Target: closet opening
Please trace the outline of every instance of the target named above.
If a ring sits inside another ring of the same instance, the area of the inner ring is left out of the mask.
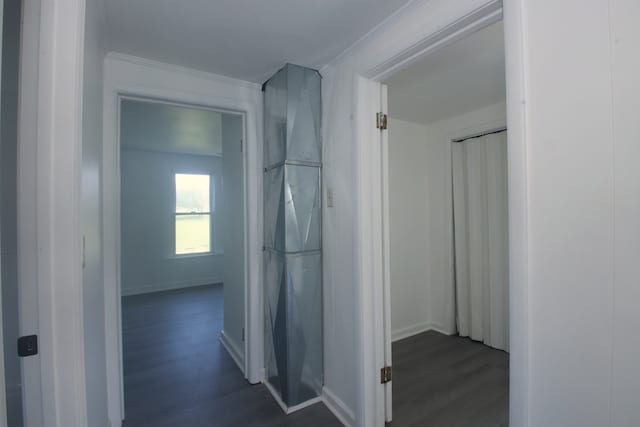
[[[383,81],[383,93],[387,94],[388,122],[382,153],[384,287],[389,309],[384,315],[391,355],[385,360],[392,368],[391,388],[386,391],[386,419],[394,425],[444,425],[455,427],[508,425],[509,386],[509,280],[507,147],[505,69],[503,24],[500,20],[430,54]]]

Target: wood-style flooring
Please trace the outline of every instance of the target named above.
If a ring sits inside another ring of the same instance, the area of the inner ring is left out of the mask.
[[[342,426],[322,402],[286,416],[264,385],[250,385],[226,351],[219,343],[219,335],[223,325],[223,301],[222,284],[124,297],[122,307],[125,404],[125,427],[161,427],[256,426],[319,427]]]
[[[393,367],[393,418],[392,427],[417,426],[442,427],[495,427],[508,425],[508,354],[469,339],[456,336],[449,336],[433,331],[430,331],[393,343],[392,347]]]

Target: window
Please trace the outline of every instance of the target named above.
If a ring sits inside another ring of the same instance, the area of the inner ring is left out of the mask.
[[[211,194],[210,190],[211,178],[208,174],[175,174],[176,203],[175,210],[175,255],[206,253],[211,251]]]

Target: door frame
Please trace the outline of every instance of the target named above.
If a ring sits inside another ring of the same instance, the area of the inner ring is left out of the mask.
[[[154,86],[148,83],[119,81],[106,66],[104,92],[103,133],[103,217],[104,249],[103,253],[104,271],[106,340],[107,376],[107,389],[109,416],[112,425],[118,425],[125,417],[124,399],[121,309],[120,244],[120,104],[123,99],[135,99],[237,114],[243,116],[244,207],[244,220],[245,314],[244,319],[245,333],[243,366],[232,356],[243,372],[244,377],[251,383],[261,382],[263,370],[262,344],[261,261],[261,255],[262,217],[260,193],[262,178],[259,167],[262,155],[260,135],[258,131],[261,127],[261,104],[257,100],[230,98],[221,94],[202,94],[169,88],[161,81]],[[219,77],[124,55],[110,54],[109,57],[166,72],[177,72],[192,77],[207,77],[218,81]],[[260,91],[259,87],[225,78],[219,78],[226,83],[247,85],[247,89]]]
[[[2,266],[1,255],[0,258],[0,357],[0,427],[7,427],[6,387],[4,359],[4,338],[2,302],[2,283],[1,276]],[[4,2],[0,2],[0,81],[1,83],[2,71],[3,33]],[[0,241],[2,240],[2,236],[0,232]],[[0,186],[2,185],[2,181],[0,179]]]
[[[362,362],[359,377],[361,425],[381,426],[391,418],[391,383],[380,384],[379,371],[390,359],[389,312],[389,253],[385,246],[388,236],[388,214],[383,203],[387,197],[385,184],[387,169],[386,161],[387,135],[374,127],[374,118],[377,112],[386,113],[386,92],[382,82],[395,73],[428,56],[432,53],[500,20],[504,20],[507,96],[507,123],[509,130],[509,217],[510,313],[510,425],[528,426],[528,401],[529,377],[527,356],[529,331],[528,318],[527,261],[527,183],[525,125],[524,118],[524,70],[521,5],[519,0],[505,0],[504,11],[501,1],[492,1],[423,38],[420,42],[394,52],[355,76],[355,137],[358,232],[356,251],[358,263],[357,276],[360,358]]]
[[[80,206],[83,77],[85,0],[49,1],[34,0],[22,2],[22,16],[18,121],[17,207],[19,318],[19,335],[38,334],[38,355],[21,358],[22,396],[24,423],[29,426],[64,426],[87,425],[87,403],[85,374],[81,247]]]

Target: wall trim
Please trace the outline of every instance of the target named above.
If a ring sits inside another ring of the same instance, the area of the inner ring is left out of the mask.
[[[315,397],[300,404],[289,407],[284,403],[278,393],[272,385],[267,381],[263,381],[263,383],[274,398],[284,413],[288,415],[318,403],[322,402],[322,396]]]
[[[118,135],[120,99],[134,96],[172,104],[191,105],[240,113],[244,116],[245,164],[245,210],[244,214],[245,230],[245,311],[244,374],[250,383],[260,382],[263,363],[263,307],[261,302],[262,248],[260,243],[262,234],[262,205],[261,201],[262,175],[262,94],[259,85],[247,82],[127,55],[110,53],[105,57],[103,109],[103,186],[102,215],[104,238],[103,246],[107,375],[107,389],[109,418],[111,425],[119,425],[125,415],[122,358],[122,347],[120,265],[120,195],[119,142]]]
[[[26,283],[19,269],[20,293],[35,291],[35,301],[20,297],[21,333],[25,329],[24,319],[34,328],[30,332],[39,334],[39,356],[21,360],[23,368],[23,392],[28,426],[40,422],[52,427],[87,425],[87,402],[85,370],[84,309],[83,301],[81,208],[83,85],[85,2],[81,0],[24,2],[25,11],[38,15],[24,15],[25,22],[30,24],[26,35],[29,45],[25,51],[29,62],[36,61],[35,76],[21,66],[21,85],[32,85],[35,93],[22,91],[30,105],[26,118],[20,118],[18,150],[23,154],[21,145],[26,144],[35,150],[28,153],[34,157],[20,157],[18,168],[18,200],[28,199],[34,213],[18,211],[20,230],[22,214],[27,216],[27,221],[35,220],[34,231],[37,250],[19,253],[19,264],[35,272],[35,282]],[[35,129],[32,140],[24,139],[21,133],[25,126]],[[25,244],[31,250],[32,243],[19,236],[18,246]],[[32,49],[37,49],[37,60],[32,57]],[[37,33],[37,46],[30,44]],[[27,318],[35,316],[37,325]],[[32,94],[38,101],[32,106]],[[28,72],[26,83],[22,80]],[[27,364],[33,369],[24,369]],[[38,82],[30,81],[34,76]]]
[[[223,280],[220,278],[204,278],[200,279],[194,279],[186,281],[162,282],[154,283],[141,286],[134,289],[122,289],[121,296],[123,297],[158,292],[187,288],[210,285],[222,285]]]
[[[106,58],[123,62],[127,62],[136,65],[156,69],[161,69],[169,72],[182,74],[202,79],[210,80],[217,83],[225,83],[231,85],[238,86],[253,90],[261,90],[261,85],[257,83],[246,81],[201,70],[193,69],[178,65],[166,63],[154,60],[116,52],[109,52],[106,56]]]
[[[375,36],[376,33],[385,27],[388,23],[392,22],[408,10],[415,7],[415,4],[420,0],[410,0],[386,17],[361,37],[350,45],[344,50],[319,69],[321,76],[326,68],[336,64],[340,62],[351,53],[355,52],[369,39]]]
[[[234,361],[243,374],[244,374],[245,369],[244,354],[232,340],[226,335],[224,329],[220,333],[219,341],[224,348]]]
[[[454,335],[458,332],[455,328],[451,329],[447,329],[440,323],[435,322],[431,324],[431,330],[441,333],[445,335]]]
[[[382,245],[384,225],[381,210],[382,176],[384,172],[381,164],[384,147],[384,136],[371,125],[371,117],[385,109],[383,79],[440,48],[498,21],[502,15],[502,2],[498,0],[480,0],[461,3],[441,1],[411,2],[413,6],[362,41],[358,50],[354,50],[348,58],[333,61],[329,66],[353,68],[354,80],[353,122],[356,201],[356,224],[357,236],[355,250],[356,264],[356,308],[359,369],[357,380],[358,400],[357,421],[360,426],[384,426],[385,421],[391,421],[391,406],[387,388],[375,381],[375,372],[385,364],[384,352],[391,343],[385,341],[385,317],[389,312],[389,301],[384,298],[385,291],[384,274],[379,267],[385,263]],[[510,117],[521,118],[522,103],[509,94],[523,91],[520,79],[513,88],[509,80],[522,72],[523,63],[507,59],[507,108]],[[511,226],[517,223],[517,234],[524,237],[510,248],[510,263],[521,263],[520,259],[514,259],[526,243],[526,222],[510,218]],[[526,183],[526,170],[518,158],[509,153],[510,180],[516,175],[519,184]],[[514,199],[510,188],[510,212],[527,213],[520,198]],[[505,25],[506,38],[521,30],[521,22],[509,22],[513,27]],[[528,332],[524,321],[510,332],[522,334],[521,341],[526,341]],[[526,301],[522,299],[511,306],[511,311],[526,311]],[[519,295],[524,280],[515,281],[511,271],[512,286]],[[518,397],[525,400],[527,383],[520,383]],[[514,42],[513,53],[522,54],[522,46]],[[520,409],[521,402],[511,403],[512,407]],[[428,25],[421,22],[426,16],[429,20]],[[519,418],[515,414],[511,413],[511,420]],[[505,19],[513,20],[513,15],[507,15]],[[515,372],[515,365],[511,364],[511,373]],[[515,242],[512,234],[510,244]],[[512,129],[511,119],[508,125]]]
[[[363,76],[378,81],[382,81],[399,71],[422,59],[427,55],[466,37],[470,34],[496,22],[502,20],[502,2],[493,0],[448,25],[404,50],[390,57],[365,73]]]
[[[322,396],[319,396],[288,408],[286,412],[287,414],[288,415],[308,407],[316,404],[322,402]]]
[[[428,331],[433,331],[447,335],[454,335],[456,331],[448,331],[439,323],[425,322],[398,329],[392,332],[392,342],[396,342]]]
[[[352,427],[356,425],[355,413],[334,393],[328,387],[323,387],[323,391],[322,398],[325,405],[345,427]]]
[[[434,329],[432,323],[428,322],[424,322],[397,329],[392,331],[391,335],[392,343],[427,331]]]

